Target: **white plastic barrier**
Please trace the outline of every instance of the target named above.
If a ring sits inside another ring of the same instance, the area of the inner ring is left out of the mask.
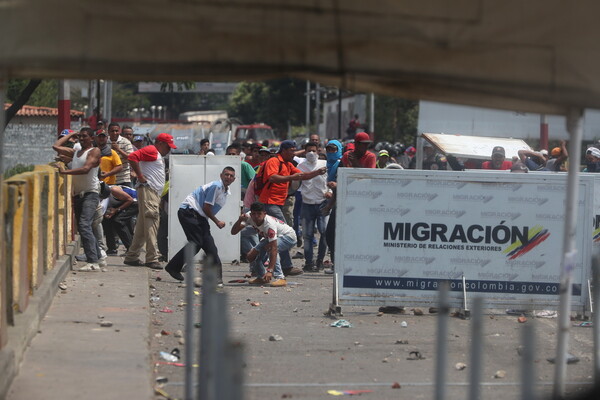
[[[450,281],[452,307],[462,307],[464,275],[468,297],[485,296],[487,307],[536,308],[557,308],[559,301],[559,280],[563,247],[566,180],[566,174],[546,173],[513,174],[506,172],[375,170],[340,168],[338,175],[338,200],[336,234],[336,266],[339,303],[361,305],[425,305],[435,301],[441,281]],[[581,178],[576,239],[578,251],[573,268],[573,309],[583,309],[587,303],[587,281],[590,269],[594,221],[599,221],[600,207],[594,204],[594,192],[599,190],[591,173]]]
[[[169,221],[168,225],[169,239],[169,258],[175,255],[187,242],[176,213],[184,199],[199,186],[220,179],[220,174],[225,166],[232,166],[236,172],[236,179],[230,187],[231,194],[226,204],[216,216],[221,220],[226,222],[226,226],[220,230],[213,222],[209,221],[211,233],[214,238],[222,262],[228,263],[234,260],[239,260],[240,250],[240,243],[239,236],[232,236],[229,231],[241,213],[240,205],[241,187],[241,161],[240,157],[225,156],[173,155],[171,155],[169,164],[170,172],[169,207]],[[201,250],[194,259],[198,260],[205,254]]]

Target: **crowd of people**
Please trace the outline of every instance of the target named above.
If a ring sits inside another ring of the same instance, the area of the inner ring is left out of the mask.
[[[294,140],[284,140],[276,150],[257,143],[232,144],[226,148],[226,156],[241,157],[240,180],[242,191],[243,208],[230,233],[239,236],[242,262],[249,262],[248,283],[279,287],[287,285],[286,276],[308,273],[334,273],[334,254],[337,184],[337,173],[340,168],[416,169],[416,148],[379,143],[375,145],[367,132],[358,132],[345,146],[339,140],[331,139],[323,143],[318,135],[312,134],[299,146]],[[60,173],[73,176],[73,206],[84,253],[81,260],[86,262],[80,271],[99,271],[105,266],[107,255],[118,255],[118,239],[124,247],[123,262],[127,265],[163,269],[162,261],[168,261],[164,268],[175,280],[184,281],[185,248],[168,260],[166,252],[166,221],[168,213],[164,203],[168,197],[167,155],[176,148],[172,135],[159,133],[151,144],[146,137],[135,136],[132,127],[111,122],[105,130],[100,120],[97,130],[85,127],[78,131],[64,130],[52,147],[58,153],[56,165]],[[227,224],[216,216],[231,196],[230,186],[238,179],[235,169],[229,166],[223,169],[218,179],[197,188],[179,205],[177,216],[188,241],[193,244],[194,254],[202,249],[218,268],[219,286],[223,285],[221,261],[211,231],[211,224],[222,230]],[[515,172],[540,171],[564,171],[568,159],[567,144],[563,141],[549,152],[521,150],[512,160],[507,160],[504,147],[495,146],[489,160],[460,160],[453,156],[441,154],[427,141],[423,147],[422,169],[489,169]],[[600,172],[600,149],[591,146],[586,152],[586,172]],[[199,155],[210,155],[210,142],[203,138]],[[304,258],[304,268],[293,267],[292,258]],[[291,255],[295,246],[303,250]]]

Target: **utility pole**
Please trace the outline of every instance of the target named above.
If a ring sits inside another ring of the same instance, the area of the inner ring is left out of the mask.
[[[321,112],[320,107],[320,84],[316,82],[315,97],[315,129],[317,134],[319,135],[321,142],[323,142],[320,131],[319,127],[320,123],[320,116]]]
[[[306,132],[307,138],[310,134],[310,82],[308,79],[306,82],[306,94],[305,92],[306,100],[306,111],[305,120]]]
[[[70,129],[70,110],[71,106],[70,95],[70,85],[69,80],[60,80],[59,83],[58,106],[58,133],[62,132],[65,129]]]

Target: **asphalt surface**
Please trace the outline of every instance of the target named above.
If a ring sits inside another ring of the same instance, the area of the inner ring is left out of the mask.
[[[437,317],[425,308],[423,315],[413,315],[412,306],[406,304],[405,314],[379,313],[377,307],[342,306],[343,318],[353,327],[337,328],[329,326],[338,319],[323,315],[331,303],[333,276],[321,273],[305,274],[288,278],[288,286],[282,288],[260,287],[226,282],[243,278],[248,271],[248,263],[224,265],[224,280],[231,337],[243,344],[244,360],[243,370],[245,399],[327,399],[346,391],[363,391],[364,398],[381,399],[428,399],[434,396]],[[58,398],[65,399],[146,399],[183,398],[185,375],[185,347],[193,344],[197,355],[203,326],[194,328],[194,343],[186,343],[177,331],[184,332],[184,314],[187,307],[194,306],[196,322],[201,322],[200,307],[204,288],[197,287],[192,305],[185,303],[185,285],[172,279],[166,272],[123,266],[121,257],[110,257],[107,272],[89,273],[70,272],[65,279],[66,289],[59,292],[25,355],[20,371],[9,392],[8,399]],[[527,322],[519,323],[516,316],[506,314],[504,310],[486,310],[483,331],[484,347],[481,389],[481,398],[508,399],[520,398],[521,358],[518,353],[523,325],[534,325],[536,332],[534,375],[536,392],[540,398],[549,398],[553,388],[554,366],[546,360],[555,356],[557,319],[527,317]],[[472,321],[450,317],[447,340],[446,399],[463,399],[468,397]],[[581,360],[567,367],[568,394],[577,394],[589,389],[593,380],[593,344],[591,327],[574,327],[571,331],[569,351]],[[160,356],[161,351],[169,353],[177,347],[182,357],[174,366]],[[466,363],[466,369],[456,370],[456,363]],[[109,321],[113,326],[101,327],[101,321]],[[496,379],[497,371],[505,371],[504,377]],[[294,259],[294,264],[301,267],[303,260]],[[273,335],[279,335],[282,340],[270,341]],[[195,271],[199,276],[201,267],[196,266]],[[416,351],[422,359],[415,359]]]

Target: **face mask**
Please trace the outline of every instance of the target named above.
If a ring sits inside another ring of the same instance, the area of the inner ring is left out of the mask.
[[[310,152],[306,154],[306,158],[308,162],[313,164],[317,161],[318,157],[318,155],[314,152]]]

